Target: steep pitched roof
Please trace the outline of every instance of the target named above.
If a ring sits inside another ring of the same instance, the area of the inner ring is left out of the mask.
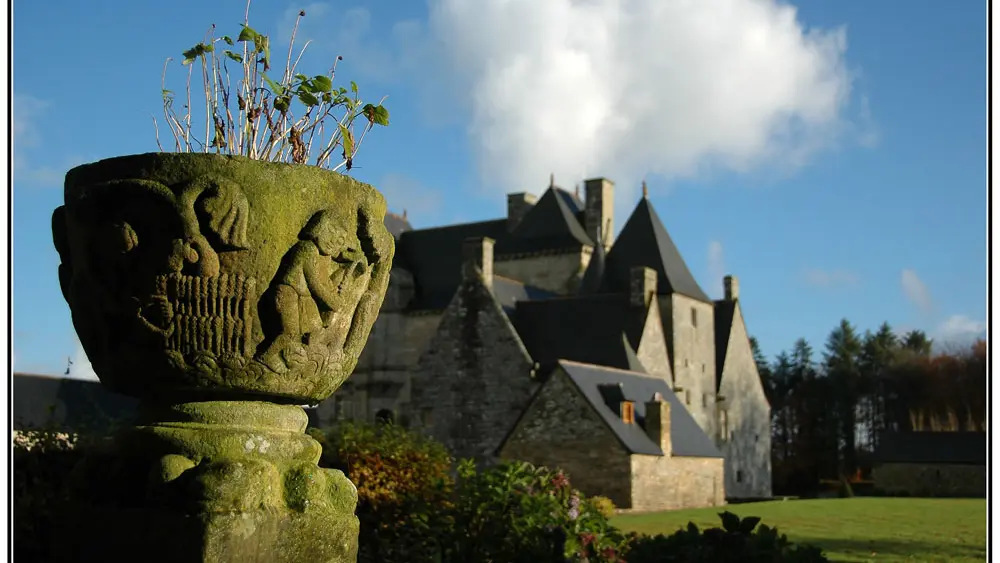
[[[579,208],[573,195],[558,188],[550,188],[527,213],[514,230],[507,244],[514,252],[520,251],[513,248],[524,246],[529,240],[532,245],[542,245],[547,248],[577,247],[594,244],[577,218]]]
[[[556,297],[556,294],[532,286],[526,285],[518,281],[500,276],[494,275],[493,288],[494,296],[504,309],[510,318],[515,312],[517,303],[526,301],[547,299]]]
[[[606,256],[603,244],[595,244],[593,253],[580,285],[579,292],[582,295],[598,294],[605,273],[606,265]],[[602,238],[601,230],[598,226],[598,238]]]
[[[714,303],[714,319],[715,341],[716,367],[716,388],[721,384],[725,361],[729,345],[730,336],[732,331],[732,324],[735,317],[737,302],[728,300],[716,300]]]
[[[405,215],[398,215],[394,213],[387,212],[384,219],[384,223],[387,229],[397,240],[403,232],[412,230],[412,227]]]
[[[951,464],[962,465],[985,465],[987,456],[986,432],[887,432],[882,435],[874,455],[875,461],[879,463]]]
[[[525,216],[513,231],[509,233],[506,218],[479,222],[404,231],[399,235],[393,265],[409,271],[414,277],[414,298],[410,305],[412,309],[441,309],[446,307],[461,281],[462,249],[464,240],[470,238],[489,237],[495,241],[494,252],[496,256],[552,250],[577,249],[585,245],[592,245],[577,217],[583,204],[575,195],[558,188],[550,188]]]
[[[645,371],[636,355],[647,312],[637,310],[630,305],[627,295],[605,295],[561,297],[536,301],[525,301],[517,303],[512,319],[519,336],[532,357],[537,363],[548,364],[564,359],[639,371]]]
[[[61,429],[91,430],[96,431],[109,429],[113,424],[125,422],[137,415],[138,400],[111,391],[94,381],[33,374],[15,373],[12,378],[14,400],[12,416],[15,428],[39,428],[53,425]],[[51,407],[61,407],[52,412]]]
[[[628,291],[631,268],[641,266],[653,268],[658,274],[658,290],[661,295],[675,292],[707,303],[711,302],[695,280],[663,224],[648,199],[643,198],[639,203],[626,223],[608,255],[604,283],[602,287],[604,291]]]
[[[563,360],[558,364],[608,426],[632,454],[663,455],[663,450],[645,433],[645,402],[651,399],[655,393],[660,393],[670,404],[670,424],[673,455],[683,457],[703,457],[720,458],[724,456],[700,427],[663,379],[638,373]],[[634,401],[635,424],[627,424],[622,421],[619,409],[622,400]]]

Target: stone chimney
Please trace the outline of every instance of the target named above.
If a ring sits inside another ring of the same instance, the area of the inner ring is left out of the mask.
[[[537,196],[524,192],[519,193],[513,193],[507,194],[507,231],[510,232],[514,230],[528,212],[533,208],[537,201]]]
[[[656,271],[651,268],[642,266],[634,267],[630,270],[630,304],[635,307],[643,308],[648,307],[651,301],[657,295],[657,286],[658,276]]]
[[[650,439],[661,448],[665,456],[672,456],[672,444],[670,434],[671,429],[670,420],[670,402],[657,392],[653,396],[651,400],[645,403],[645,430]]]
[[[735,301],[739,299],[739,284],[737,276],[728,275],[723,278],[725,300],[730,301]]]
[[[492,289],[494,276],[493,272],[494,240],[488,237],[478,237],[466,239],[463,244],[463,272],[466,277],[470,278],[475,275],[475,270],[478,268],[481,272],[483,282],[488,288]]]
[[[585,210],[584,225],[587,235],[598,244],[602,242],[599,235],[603,232],[606,243],[605,250],[609,249],[613,237],[614,185],[612,181],[602,178],[597,178],[584,181],[585,195]]]

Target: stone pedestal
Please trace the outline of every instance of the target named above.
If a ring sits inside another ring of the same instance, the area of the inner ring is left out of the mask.
[[[352,373],[385,295],[395,243],[383,224],[386,202],[373,187],[313,166],[267,163],[234,156],[156,153],[115,158],[75,168],[66,175],[65,204],[53,213],[53,240],[60,255],[59,280],[78,335],[101,382],[109,389],[139,398],[144,406],[138,422],[88,458],[73,476],[73,506],[58,544],[64,560],[76,562],[338,563],[356,560],[359,525],[355,515],[356,489],[342,473],[318,468],[321,446],[304,433],[308,415],[297,404],[315,404],[329,397]]]
[[[122,433],[103,451],[93,453],[76,471],[71,485],[75,505],[66,528],[71,533],[61,555],[64,561],[86,562],[325,563],[355,562],[357,553],[358,518],[354,515],[357,499],[356,487],[339,471],[319,468],[320,444],[304,433],[307,417],[300,407],[257,402],[218,401],[181,404],[145,410],[138,426]]]

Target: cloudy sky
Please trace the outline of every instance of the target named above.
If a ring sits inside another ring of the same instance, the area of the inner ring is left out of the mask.
[[[498,217],[505,213],[505,192],[544,190],[552,173],[565,188],[599,175],[616,181],[616,225],[624,224],[646,179],[652,201],[699,282],[711,296],[720,296],[722,275],[738,275],[749,329],[771,356],[802,336],[818,347],[843,316],[865,330],[886,321],[901,330],[921,328],[939,340],[963,340],[986,329],[986,150],[985,11],[983,2],[906,2],[804,0],[792,3],[767,0],[386,0],[298,3],[283,1],[259,2],[251,8],[251,26],[286,42],[295,13],[307,11],[297,41],[314,40],[300,64],[307,74],[321,74],[340,53],[339,78],[356,80],[370,99],[387,95],[393,124],[367,139],[353,175],[384,190],[392,210],[405,211],[417,227]],[[243,19],[244,0],[175,0],[169,9],[140,1],[18,3],[14,11],[14,344],[17,370],[61,374],[74,357],[73,376],[87,377],[87,368],[56,280],[57,257],[51,243],[50,212],[61,203],[61,179],[68,167],[105,157],[156,150],[151,114],[159,114],[162,61],[200,41],[210,23],[235,36]],[[181,92],[184,75],[175,65],[168,74],[168,88]]]

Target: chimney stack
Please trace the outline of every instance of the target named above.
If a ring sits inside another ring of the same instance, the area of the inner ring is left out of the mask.
[[[614,182],[603,178],[597,178],[584,181],[585,199],[584,226],[587,234],[597,245],[602,243],[599,231],[603,231],[606,241],[605,250],[609,250],[613,232],[613,216]]]
[[[670,403],[658,392],[653,395],[651,400],[645,403],[645,429],[647,434],[653,442],[659,446],[663,452],[668,457],[672,455],[672,444],[670,434],[671,427],[670,422]]]
[[[507,231],[510,232],[514,230],[528,212],[533,208],[537,201],[537,197],[532,194],[522,192],[520,193],[513,193],[507,194]]]
[[[494,240],[488,237],[477,237],[466,239],[463,244],[463,273],[468,279],[476,275],[476,269],[480,270],[482,277],[482,281],[487,288],[492,289],[493,285],[493,272]]]
[[[658,289],[657,283],[658,279],[657,272],[651,268],[643,266],[640,266],[631,268],[630,275],[630,304],[635,307],[643,308],[648,307],[651,301],[657,293]]]
[[[735,301],[739,299],[739,284],[737,276],[728,275],[723,278],[725,300],[730,301]]]

